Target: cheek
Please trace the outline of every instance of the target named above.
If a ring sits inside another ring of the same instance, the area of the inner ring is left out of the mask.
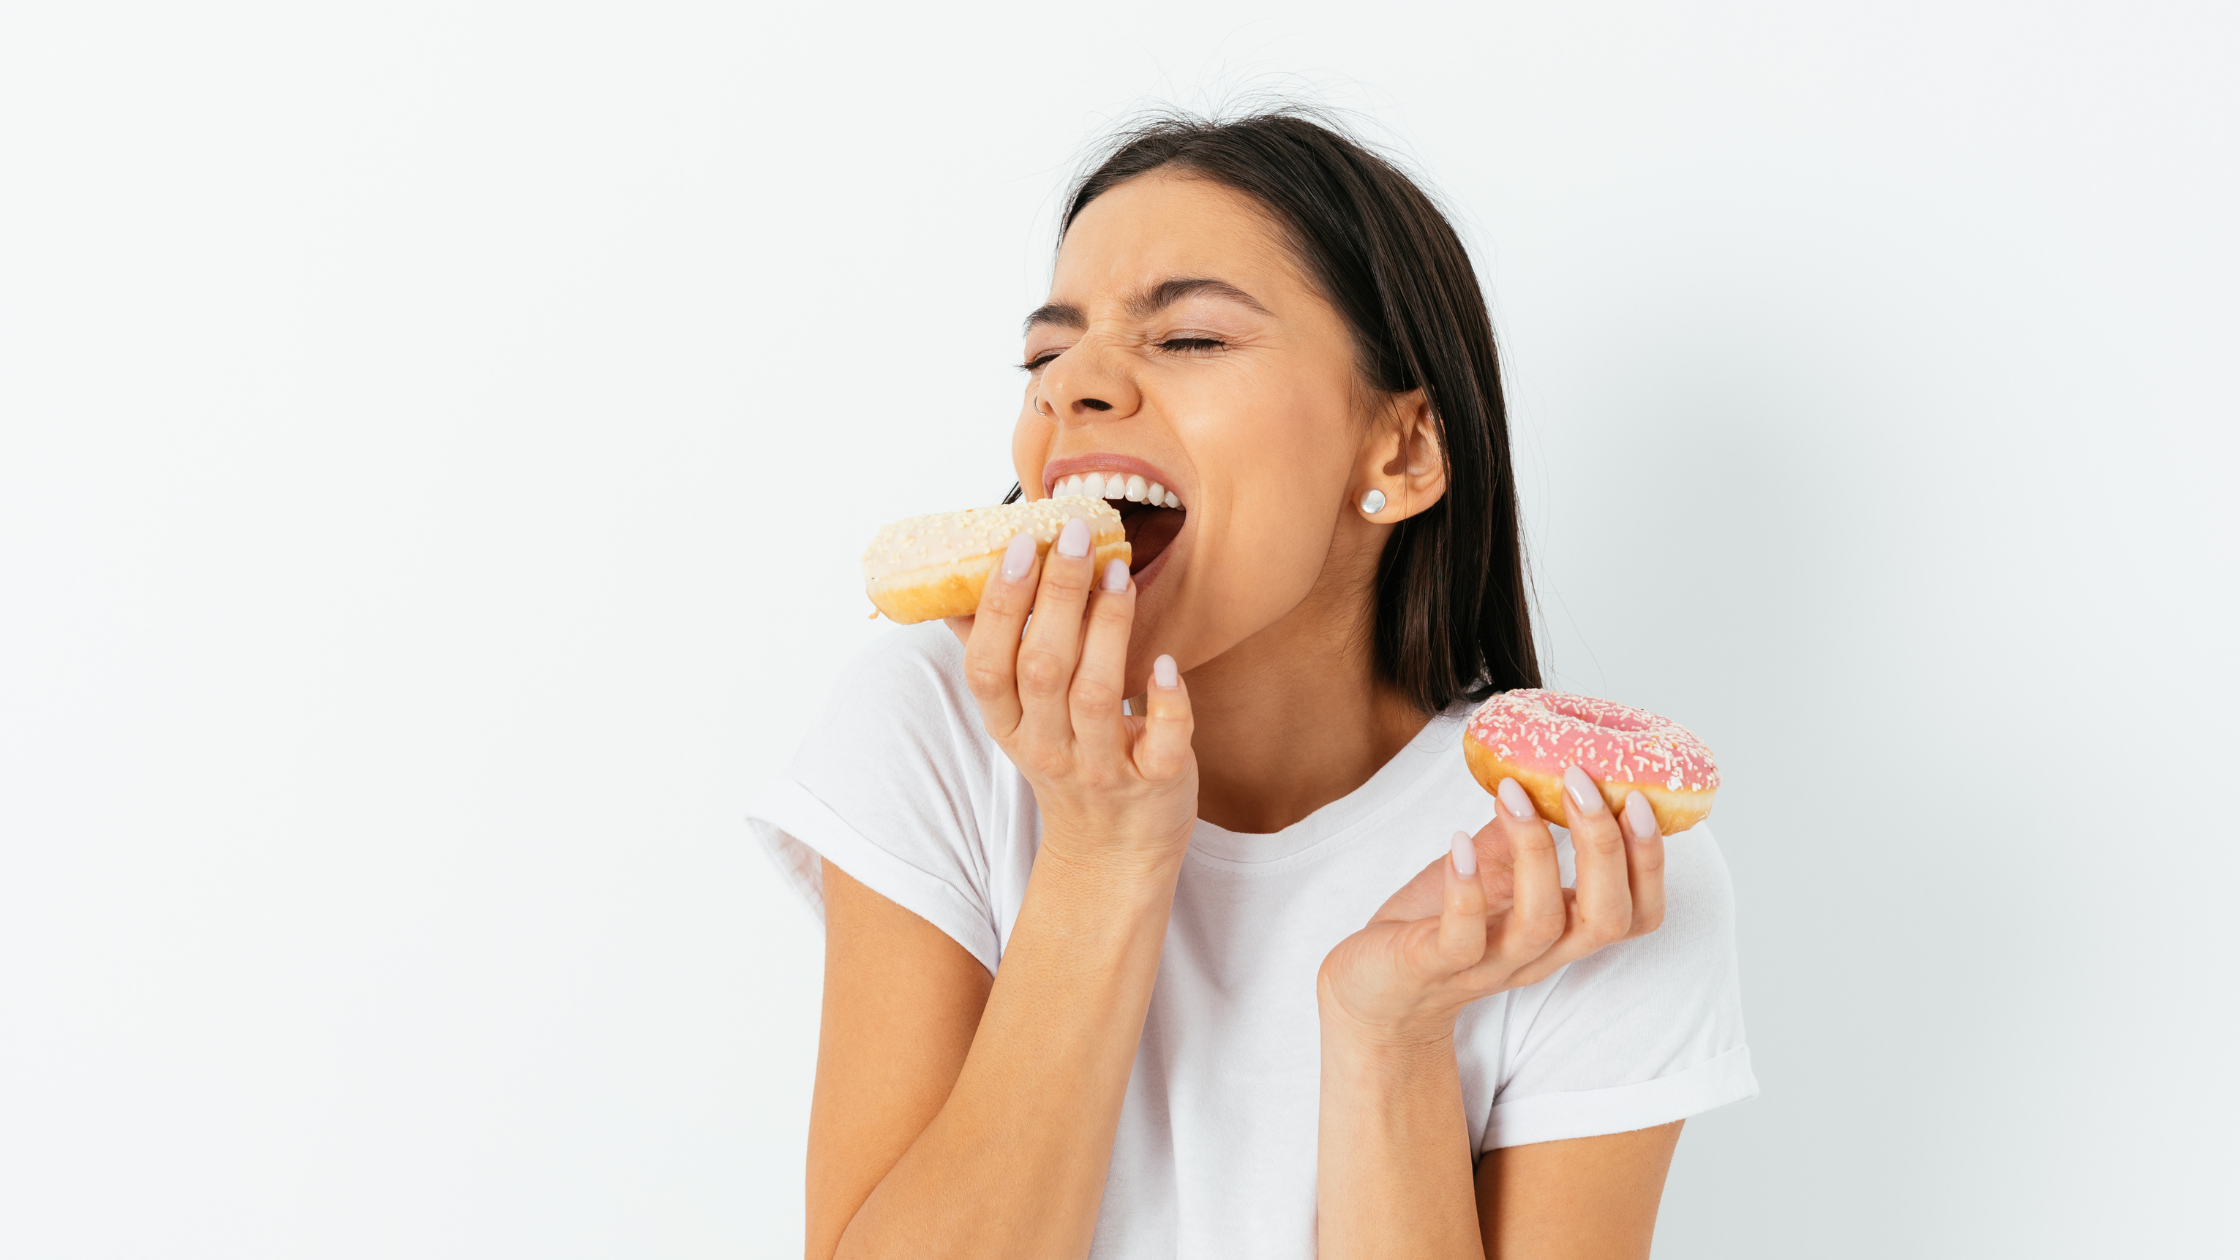
[[[1194,457],[1204,466],[1222,470],[1231,489],[1242,497],[1274,492],[1290,497],[1320,492],[1349,478],[1357,441],[1346,378],[1325,379],[1312,371],[1284,370],[1291,364],[1267,363],[1259,370],[1221,382],[1222,387],[1193,411],[1201,418],[1191,434]]]
[[[1248,408],[1239,408],[1203,434],[1199,466],[1221,470],[1219,536],[1209,557],[1208,576],[1221,593],[1213,604],[1225,622],[1231,618],[1263,622],[1290,609],[1312,588],[1328,557],[1333,540],[1335,509],[1351,478],[1354,442],[1350,415],[1329,389],[1280,386],[1258,392]]]
[[[1211,659],[1279,621],[1301,605],[1314,589],[1329,555],[1333,532],[1330,514],[1309,509],[1303,499],[1273,493],[1271,488],[1240,488],[1226,499],[1219,519],[1193,553],[1189,572],[1186,621],[1189,647],[1194,659]]]
[[[1263,503],[1240,503],[1231,524],[1220,570],[1225,597],[1236,598],[1241,612],[1248,603],[1257,614],[1286,610],[1311,588],[1328,558],[1332,533],[1328,513],[1306,509],[1302,503],[1288,497]]]
[[[1351,480],[1359,441],[1343,382],[1333,383],[1294,376],[1281,376],[1243,395],[1201,434],[1207,453],[1200,463],[1221,470],[1228,501],[1249,523],[1323,518]]]

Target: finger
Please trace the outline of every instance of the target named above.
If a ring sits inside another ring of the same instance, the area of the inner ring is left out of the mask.
[[[1520,967],[1505,981],[1510,988],[1534,983],[1566,965],[1622,939],[1630,933],[1633,906],[1631,890],[1616,881],[1629,875],[1627,845],[1595,782],[1574,765],[1565,769],[1563,797],[1577,868],[1576,889],[1565,891],[1566,921],[1560,936],[1535,958]]]
[[[1617,940],[1644,934],[1660,926],[1664,910],[1664,847],[1650,806],[1638,791],[1628,794],[1621,821],[1627,834],[1624,847],[1630,885],[1629,928],[1615,939],[1609,935],[1607,919],[1599,929],[1592,924],[1595,911],[1586,905],[1584,866],[1579,877],[1580,892],[1570,898],[1571,917],[1564,935],[1538,958],[1517,970],[1506,982],[1510,988],[1533,983]],[[1573,830],[1575,853],[1580,832],[1575,821]],[[1572,796],[1567,783],[1566,796]]]
[[[1468,833],[1457,831],[1452,838],[1450,858],[1445,865],[1444,901],[1436,941],[1441,973],[1450,975],[1473,966],[1483,957],[1487,943],[1486,920],[1488,906],[1484,887],[1479,878],[1475,842]]]
[[[1187,691],[1173,657],[1162,654],[1154,660],[1151,683],[1146,692],[1147,708],[1143,729],[1136,739],[1134,757],[1138,774],[1153,782],[1165,782],[1183,773],[1190,763],[1194,720]]]
[[[969,649],[972,628],[974,623],[974,617],[970,615],[959,617],[944,618],[944,623],[961,645]]]
[[[1043,560],[1040,582],[1034,596],[1033,613],[1017,655],[1017,692],[1021,707],[1020,734],[1032,746],[1047,751],[1069,748],[1073,739],[1067,699],[1081,650],[1082,618],[1092,581],[1091,532],[1087,520],[1070,518]]]
[[[999,741],[1008,739],[1020,723],[1022,712],[1016,685],[1016,665],[1021,637],[1034,598],[1037,564],[1036,539],[1024,531],[1013,538],[983,587],[973,622],[974,633],[964,639],[966,683],[978,702],[986,728]]]
[[[1546,978],[1570,963],[1593,951],[1579,944],[1575,933],[1567,932],[1540,954],[1517,968],[1500,981],[1500,988],[1515,988],[1527,986]],[[1565,888],[1562,892],[1567,909],[1575,900],[1575,891]]]
[[[1575,860],[1575,892],[1572,921],[1567,930],[1568,944],[1584,944],[1588,953],[1622,939],[1630,932],[1633,903],[1629,883],[1627,842],[1597,783],[1582,769],[1574,764],[1564,770],[1564,804]]]
[[[1122,711],[1128,642],[1132,625],[1134,593],[1126,562],[1115,558],[1106,565],[1096,592],[1091,595],[1079,662],[1069,694],[1069,713],[1074,736],[1083,754],[1116,766],[1125,756],[1129,735]]]
[[[1641,792],[1628,793],[1623,812],[1629,839],[1626,847],[1632,900],[1632,924],[1629,935],[1638,936],[1653,931],[1661,925],[1665,910],[1665,851],[1663,839],[1652,808]]]
[[[1474,848],[1481,882],[1486,897],[1489,917],[1505,915],[1513,905],[1514,881],[1514,865],[1513,850],[1507,834],[1507,823],[1498,813],[1474,836]]]
[[[1498,952],[1502,960],[1512,968],[1545,952],[1561,937],[1568,917],[1555,842],[1545,822],[1540,819],[1523,787],[1513,778],[1502,780],[1496,794],[1512,855],[1513,905],[1503,922]]]

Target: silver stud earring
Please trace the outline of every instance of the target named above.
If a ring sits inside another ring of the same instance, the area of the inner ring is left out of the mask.
[[[1386,498],[1382,492],[1372,488],[1361,499],[1360,507],[1364,514],[1373,516],[1382,511],[1386,503]]]

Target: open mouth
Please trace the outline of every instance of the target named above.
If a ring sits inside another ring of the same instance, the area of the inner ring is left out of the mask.
[[[1126,536],[1131,546],[1130,574],[1140,574],[1165,551],[1179,533],[1185,521],[1187,510],[1146,504],[1121,503],[1115,505],[1120,512]]]
[[[1126,537],[1131,546],[1130,573],[1139,575],[1149,568],[1176,538],[1186,520],[1187,509],[1176,492],[1140,474],[1125,471],[1092,471],[1059,477],[1050,487],[1051,497],[1079,495],[1106,499],[1121,515]]]

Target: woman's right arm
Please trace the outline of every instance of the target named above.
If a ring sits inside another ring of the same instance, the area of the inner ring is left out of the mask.
[[[1035,790],[1044,830],[1020,910],[995,977],[942,932],[826,864],[826,999],[810,1135],[807,1253],[810,1259],[902,1256],[1057,1257],[1085,1255],[1091,1241],[1120,1109],[1149,1001],[1180,863],[1195,815],[1196,783],[1187,699],[1170,662],[1161,662],[1143,719],[1122,716],[1123,675],[1134,594],[1123,569],[1093,591],[1085,527],[1052,549],[1037,587],[1031,544],[991,578],[967,640],[966,672],[990,732]]]

